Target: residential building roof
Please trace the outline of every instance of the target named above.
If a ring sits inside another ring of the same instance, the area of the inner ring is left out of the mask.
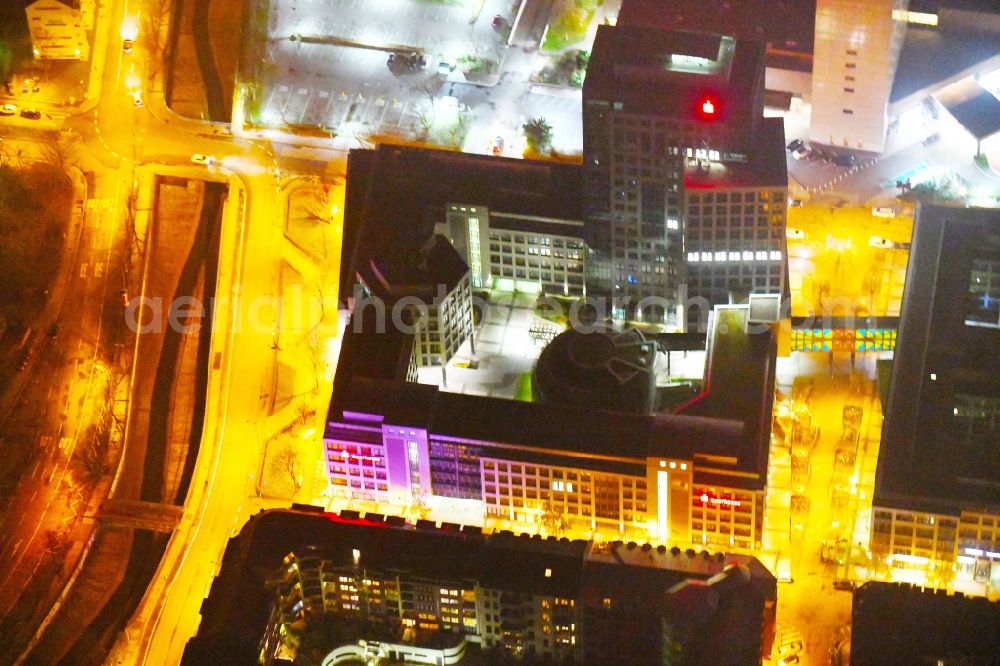
[[[330,562],[334,568],[353,568],[357,551],[357,567],[371,572],[394,573],[401,576],[433,581],[478,582],[481,586],[501,591],[580,600],[589,589],[591,599],[616,593],[629,594],[638,589],[652,590],[655,598],[666,594],[670,586],[687,579],[706,579],[718,576],[734,565],[751,573],[756,589],[774,589],[775,579],[755,558],[743,555],[708,556],[639,546],[550,539],[503,532],[485,536],[475,530],[393,527],[376,514],[359,517],[346,511],[340,516],[297,505],[290,510],[269,510],[256,514],[227,546],[220,571],[201,610],[202,618],[198,633],[187,645],[182,663],[204,663],[211,658],[226,663],[255,663],[259,643],[269,616],[272,594],[266,585],[290,552]],[[631,556],[615,556],[636,551],[643,553],[644,563],[634,562]],[[618,582],[608,588],[608,575]],[[658,606],[651,606],[649,612],[658,613]]]
[[[851,664],[858,666],[910,666],[914,664],[952,663],[979,666],[995,664],[1000,651],[1000,603],[979,597],[965,597],[960,594],[947,594],[945,590],[924,589],[900,583],[867,582],[854,592],[852,611]]]

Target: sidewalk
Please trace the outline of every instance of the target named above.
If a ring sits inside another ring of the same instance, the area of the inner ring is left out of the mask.
[[[30,370],[38,356],[35,352],[45,340],[49,328],[57,319],[62,309],[68,284],[76,261],[83,227],[85,202],[87,197],[87,184],[83,173],[77,167],[69,166],[67,172],[73,183],[73,201],[66,228],[63,235],[64,240],[59,257],[59,268],[52,284],[48,288],[49,298],[33,324],[33,331],[25,348],[31,351],[31,360],[25,371],[16,374],[0,397],[0,423],[6,421],[30,375]]]

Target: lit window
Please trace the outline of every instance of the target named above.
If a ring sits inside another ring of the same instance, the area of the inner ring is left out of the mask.
[[[724,251],[716,251],[714,255],[715,262],[716,261],[725,261],[726,259],[726,252]]]
[[[699,253],[697,252],[690,252],[687,254],[687,258],[689,262],[698,262],[700,257]]]
[[[738,261],[740,258],[740,253],[737,251],[730,251],[728,254],[728,259],[731,261]]]
[[[782,255],[781,251],[776,250],[772,250],[770,253],[770,259],[773,260],[777,261],[782,259]]]
[[[551,578],[552,574],[552,570],[550,568],[546,568],[545,571],[545,577],[547,578]]]
[[[968,288],[965,307],[965,325],[995,328],[1000,327],[1000,261],[984,257],[973,259],[969,276]]]
[[[701,252],[701,261],[705,262],[709,262],[712,260],[712,256],[710,252]]]
[[[753,260],[753,252],[749,250],[744,250],[742,253],[742,259],[745,261],[749,261]]]

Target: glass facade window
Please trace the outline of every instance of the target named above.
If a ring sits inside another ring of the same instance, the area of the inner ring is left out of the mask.
[[[969,325],[1000,328],[1000,259],[977,258],[972,260],[965,312],[965,323]]]

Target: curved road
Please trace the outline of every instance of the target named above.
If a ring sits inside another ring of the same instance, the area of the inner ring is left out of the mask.
[[[218,300],[213,326],[203,438],[182,521],[172,535],[155,577],[128,628],[116,656],[120,663],[179,663],[186,641],[197,630],[198,612],[227,541],[257,507],[245,499],[255,491],[252,476],[259,464],[258,423],[269,415],[261,396],[273,392],[272,379],[274,321],[254,305],[258,298],[279,296],[280,253],[274,252],[283,241],[283,212],[276,169],[279,163],[271,151],[252,140],[218,134],[220,126],[178,117],[165,106],[161,93],[142,92],[143,106],[136,108],[127,88],[146,79],[138,42],[134,54],[123,54],[114,28],[139,8],[136,1],[115,0],[103,8],[97,33],[112,36],[97,56],[96,68],[103,62],[100,99],[92,111],[66,121],[83,135],[88,155],[124,166],[122,182],[128,182],[132,165],[151,165],[156,173],[226,182],[231,187],[222,222],[216,290]],[[297,150],[292,164],[321,173],[344,171],[345,151]],[[122,485],[138,481],[134,471],[116,476],[114,494],[121,497]],[[214,156],[215,164],[207,167],[190,163],[193,152]],[[113,220],[125,193],[119,191],[111,195]],[[37,645],[53,612],[32,641]],[[136,456],[137,451],[124,451],[123,461]]]

